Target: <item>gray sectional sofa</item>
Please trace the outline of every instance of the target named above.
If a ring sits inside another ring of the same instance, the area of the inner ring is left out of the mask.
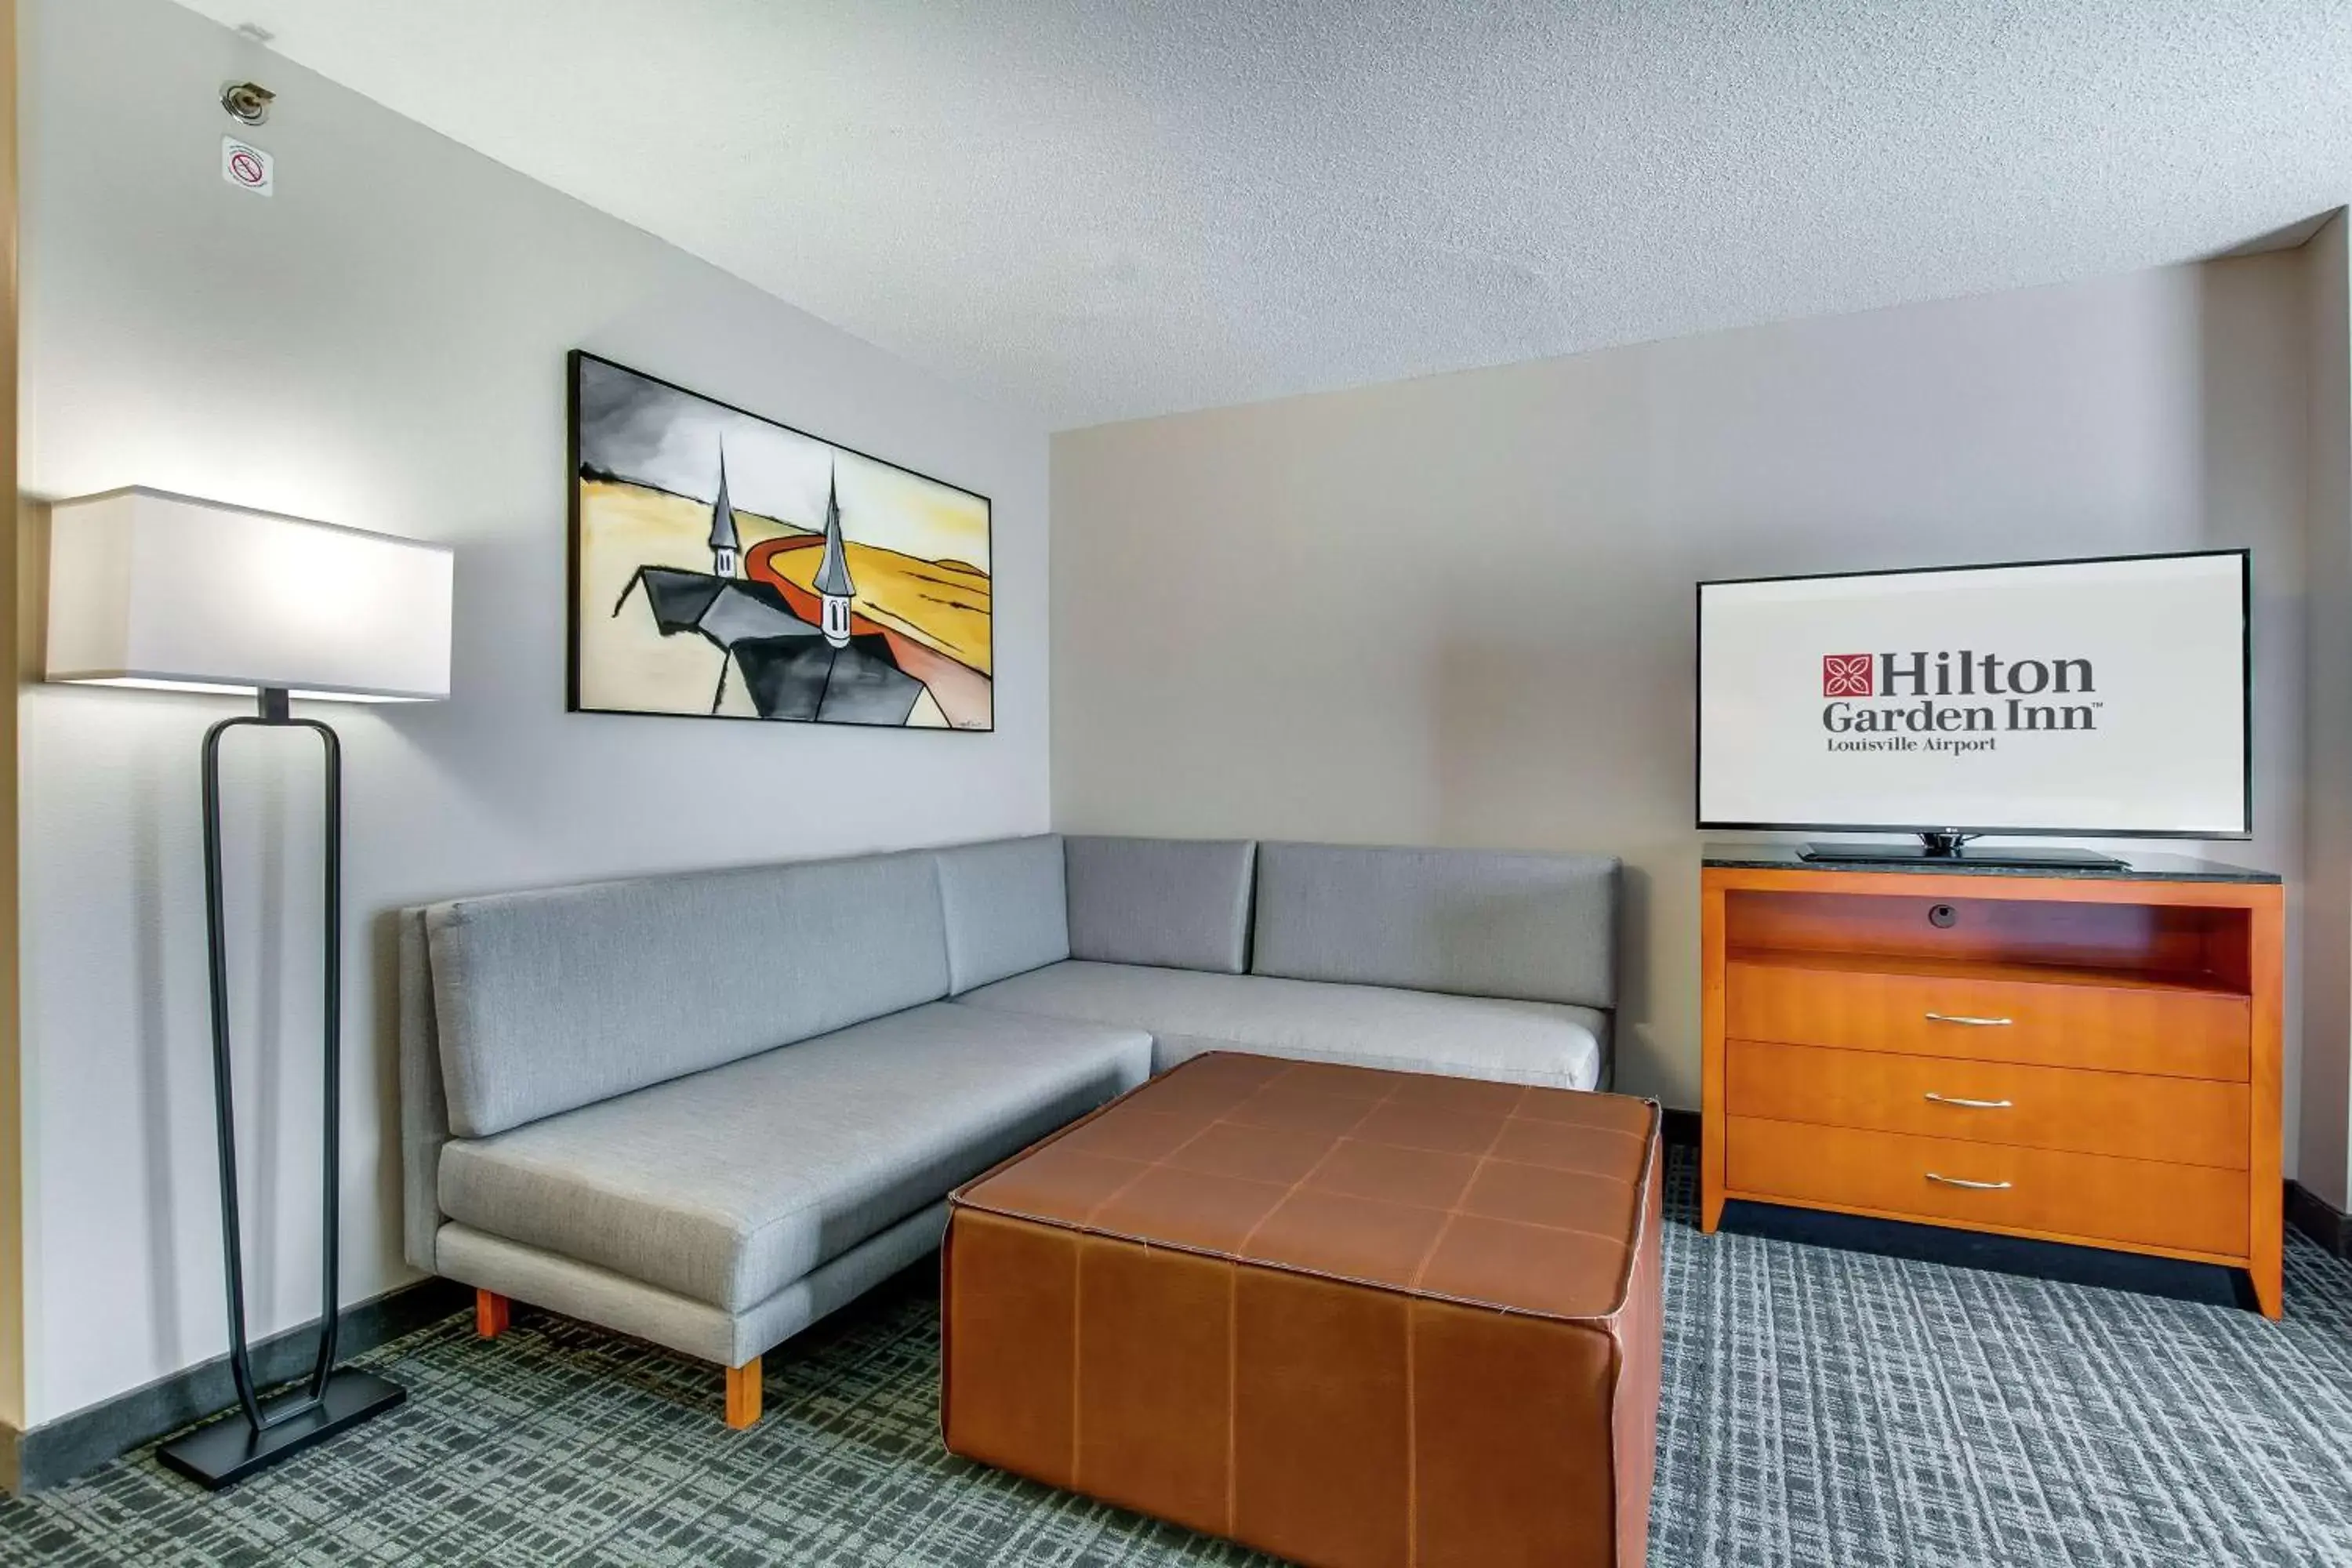
[[[760,1354],[937,1246],[950,1189],[1150,1076],[1203,1050],[1234,1050],[1577,1089],[1607,1087],[1619,867],[1599,857],[1044,836],[931,850],[684,875],[467,900],[402,911],[400,1011],[406,1255],[417,1268],[477,1287],[489,1332],[511,1299],[593,1321],[729,1367],[729,1420],[756,1419]]]

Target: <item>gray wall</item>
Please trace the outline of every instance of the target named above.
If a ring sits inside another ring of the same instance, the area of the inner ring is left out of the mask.
[[[2352,1110],[2352,319],[2347,319],[2348,265],[2345,216],[2339,211],[2304,247],[2309,332],[2307,471],[2309,637],[2308,640],[2306,858],[2310,869],[2305,900],[2304,1059],[2299,1180],[2341,1211],[2347,1206],[2347,1116]],[[2296,1148],[2295,1129],[2289,1128],[2288,1147]]]
[[[135,482],[454,543],[458,565],[454,701],[426,710],[329,709],[349,748],[345,1298],[400,1283],[385,910],[419,900],[631,872],[1034,831],[1048,824],[1045,437],[999,401],[960,391],[159,0],[34,0],[25,15],[24,475],[32,493],[58,497]],[[579,345],[992,496],[995,503],[1000,730],[992,735],[867,731],[564,714],[564,351]],[[218,1284],[197,839],[196,743],[224,700],[35,686],[23,699],[31,1420],[39,1422],[219,1352],[225,1342]],[[316,900],[312,756],[247,735],[237,741],[235,917],[255,1332],[275,1331],[314,1310],[316,1011],[309,997]],[[278,195],[263,201],[220,181],[218,83],[250,74],[282,95],[258,142],[278,156]],[[281,901],[283,921],[259,922],[263,896]]]
[[[2257,552],[2257,838],[2216,847],[2218,856],[2292,871],[2300,865],[2305,331],[2301,257],[2286,252],[2069,286],[1670,342],[1536,363],[1059,434],[1054,438],[1055,813],[1062,828],[1590,849],[1623,855],[1632,869],[1622,1086],[1697,1104],[1696,856],[1692,819],[1691,584],[1709,577],[2239,545]]]

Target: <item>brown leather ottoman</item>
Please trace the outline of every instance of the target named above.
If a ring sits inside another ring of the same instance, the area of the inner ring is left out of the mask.
[[[1642,1100],[1233,1055],[1198,1057],[970,1184],[953,1197],[944,1258],[943,1428],[953,1453],[1315,1564],[1639,1564],[1644,1557],[1659,1391],[1661,1171],[1656,1106]]]

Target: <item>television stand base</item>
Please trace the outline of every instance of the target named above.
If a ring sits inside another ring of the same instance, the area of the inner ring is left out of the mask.
[[[2038,848],[2004,847],[1983,848],[1968,846],[1966,835],[1921,834],[1921,843],[1807,843],[1796,852],[1801,859],[1813,863],[1913,866],[1921,868],[1957,867],[2028,869],[2055,868],[2118,871],[2128,869],[2126,861],[2097,852],[2070,847]]]
[[[1965,864],[1830,868],[1794,860],[1793,846],[1712,847],[1700,867],[1701,1119],[1698,1225],[1715,1231],[1727,1202],[1774,1205],[2203,1261],[2247,1271],[2261,1310],[2275,1318],[2282,1305],[2281,1054],[2286,949],[2282,889],[2268,874],[2150,854],[2129,873],[2047,868],[1973,874]]]

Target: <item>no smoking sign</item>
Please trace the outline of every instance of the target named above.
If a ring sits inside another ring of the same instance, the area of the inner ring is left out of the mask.
[[[265,196],[274,194],[274,158],[265,151],[231,136],[224,136],[221,150],[221,175],[227,183]]]

